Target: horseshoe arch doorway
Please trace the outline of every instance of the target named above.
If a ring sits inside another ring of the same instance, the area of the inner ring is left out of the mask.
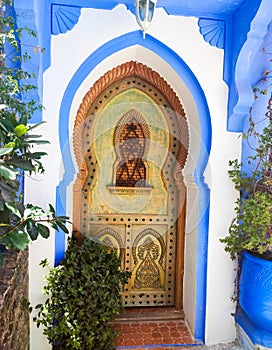
[[[78,166],[78,171],[73,192],[73,213],[74,231],[80,236],[98,239],[103,244],[115,249],[122,262],[122,268],[132,272],[132,277],[122,293],[125,307],[173,306],[177,310],[182,310],[182,286],[183,280],[186,189],[183,182],[182,173],[187,157],[189,140],[187,120],[180,101],[170,86],[159,74],[143,64],[131,61],[114,68],[99,79],[87,93],[82,101],[76,116],[73,134],[74,153]]]

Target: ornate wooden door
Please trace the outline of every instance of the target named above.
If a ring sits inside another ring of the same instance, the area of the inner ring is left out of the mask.
[[[78,112],[74,132],[74,149],[79,168],[78,176],[74,188],[74,218],[75,228],[85,236],[94,239],[116,250],[122,261],[122,268],[132,272],[132,277],[123,292],[124,304],[128,306],[146,306],[175,305],[181,282],[176,276],[180,276],[182,272],[184,221],[185,195],[181,172],[187,158],[188,134],[187,124],[180,102],[168,84],[156,72],[138,63],[130,62],[108,72],[91,89],[85,97]]]

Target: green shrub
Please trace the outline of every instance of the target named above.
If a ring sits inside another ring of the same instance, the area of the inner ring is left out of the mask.
[[[54,344],[56,349],[70,349],[103,350],[114,349],[114,341],[117,335],[111,323],[123,308],[120,291],[122,287],[128,280],[130,273],[121,271],[120,266],[120,261],[115,252],[110,250],[99,243],[86,238],[82,245],[78,245],[74,239],[70,239],[65,258],[59,266],[51,269],[49,274],[46,278],[47,283],[44,289],[44,294],[48,296],[44,304],[40,304],[35,307],[38,311],[37,316],[33,318],[38,327],[43,324],[44,328],[44,333],[47,337],[50,343]],[[40,264],[47,266],[47,262],[44,261]]]

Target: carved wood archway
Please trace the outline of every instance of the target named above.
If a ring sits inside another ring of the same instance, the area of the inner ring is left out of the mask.
[[[131,61],[114,68],[99,79],[87,93],[82,102],[77,113],[74,126],[73,141],[75,157],[79,168],[76,181],[74,187],[74,230],[85,235],[86,223],[89,219],[86,209],[88,198],[88,194],[92,189],[94,185],[96,176],[96,160],[91,150],[91,146],[86,145],[83,135],[86,135],[86,128],[91,128],[88,123],[94,122],[96,117],[102,110],[104,105],[118,94],[133,86],[142,91],[158,106],[168,123],[170,136],[170,147],[176,160],[174,169],[172,169],[173,175],[173,180],[178,191],[177,202],[178,207],[177,211],[179,214],[176,221],[177,231],[176,245],[175,249],[183,254],[178,254],[179,256],[175,263],[176,276],[179,276],[179,282],[175,286],[175,306],[178,310],[182,308],[182,285],[184,238],[185,216],[185,206],[186,190],[183,182],[182,173],[188,154],[189,139],[187,122],[184,111],[178,97],[170,86],[159,74],[143,64],[137,62]],[[166,177],[164,181],[168,183],[170,180]]]

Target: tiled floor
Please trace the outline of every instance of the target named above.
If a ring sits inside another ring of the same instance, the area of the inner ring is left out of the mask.
[[[194,346],[200,345],[199,343],[193,340],[183,320],[175,313],[170,309],[164,310],[167,314],[169,319],[167,321],[163,320],[163,316],[155,309],[150,310],[154,317],[148,313],[148,317],[145,317],[146,313],[146,308],[143,313],[138,309],[135,313],[133,309],[127,314],[125,312],[123,319],[115,322],[115,328],[119,333],[116,343],[116,349],[120,350],[127,349],[138,349],[136,350],[144,349],[161,350],[165,349],[169,350],[174,349],[182,349]]]

